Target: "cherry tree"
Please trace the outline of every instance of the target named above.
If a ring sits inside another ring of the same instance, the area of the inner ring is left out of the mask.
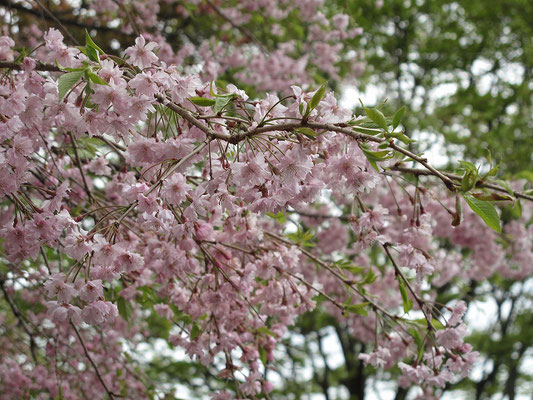
[[[522,184],[490,181],[498,169],[489,158],[484,168],[462,161],[456,173],[440,170],[414,149],[412,140],[401,127],[405,107],[388,116],[378,107],[363,107],[361,116],[341,106],[331,89],[357,78],[364,64],[342,44],[362,33],[348,16],[324,5],[322,1],[164,2],[97,1],[82,5],[85,12],[55,13],[39,1],[34,8],[18,1],[4,7],[5,30],[0,38],[0,166],[0,284],[4,300],[0,312],[3,329],[0,374],[0,399],[31,398],[174,398],[173,389],[159,385],[143,356],[144,344],[150,341],[155,326],[169,348],[182,351],[206,367],[216,382],[209,395],[213,400],[275,398],[275,381],[267,377],[280,372],[276,352],[300,316],[319,308],[369,347],[358,358],[374,368],[395,371],[401,387],[420,386],[424,398],[438,397],[440,389],[467,376],[479,354],[466,342],[465,301],[439,301],[439,288],[453,286],[458,276],[482,282],[495,274],[519,280],[532,273],[531,193]],[[216,20],[220,30],[195,42],[185,28],[169,30],[183,34],[176,49],[165,35],[177,18],[157,19],[171,12],[183,19]],[[502,226],[495,202],[514,203],[522,214]],[[270,40],[259,40],[252,28],[261,14],[271,25]],[[39,12],[57,28],[28,25],[26,19]],[[303,40],[277,40],[304,26]],[[115,36],[111,44],[97,40],[101,32]],[[74,29],[86,28],[81,41]]]

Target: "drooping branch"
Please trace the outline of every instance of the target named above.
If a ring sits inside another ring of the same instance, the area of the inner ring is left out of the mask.
[[[5,299],[13,313],[17,319],[19,323],[28,336],[30,343],[30,351],[34,362],[37,362],[36,351],[35,353],[36,345],[35,339],[33,334],[27,325],[26,321],[25,321],[23,316],[16,305],[12,300],[9,295],[4,285],[5,283],[5,279],[2,275],[0,278],[0,288],[3,294]]]

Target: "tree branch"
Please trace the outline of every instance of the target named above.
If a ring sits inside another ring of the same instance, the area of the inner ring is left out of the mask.
[[[79,332],[73,323],[70,320],[70,325],[71,325],[82,346],[85,355],[91,364],[93,368],[94,369],[98,379],[104,388],[107,394],[111,400],[112,400],[117,396],[112,392],[110,391],[102,377],[95,363],[91,357]]]

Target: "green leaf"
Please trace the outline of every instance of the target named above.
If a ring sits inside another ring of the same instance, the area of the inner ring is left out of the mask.
[[[355,132],[364,133],[362,134],[376,135],[382,132],[381,131],[381,130],[370,128],[363,127],[359,126],[353,127],[353,129]]]
[[[509,196],[505,194],[493,193],[485,194],[487,193],[471,193],[475,198],[480,200],[487,201],[513,201],[514,197]]]
[[[346,264],[348,265],[342,265],[339,267],[345,270],[346,270],[355,275],[358,275],[366,271],[366,268],[364,267],[354,265],[350,264]]]
[[[377,162],[384,161],[393,157],[393,153],[389,150],[373,151],[369,145],[361,144],[360,146],[364,154],[373,168],[379,172],[378,165],[377,167]]]
[[[417,329],[411,328],[413,329],[409,329],[409,332],[412,336],[417,346],[417,359],[418,361],[422,360],[422,358],[424,354],[425,347],[424,345],[425,341],[420,334],[420,333]]]
[[[413,142],[415,142],[415,140],[410,138],[403,133],[399,132],[397,133],[393,133],[386,135],[384,135],[388,138],[389,138],[391,137],[399,140],[403,143],[407,145]]]
[[[316,108],[322,99],[325,93],[327,86],[328,82],[326,80],[315,93],[309,102],[309,108],[308,110],[310,111]]]
[[[109,84],[95,73],[91,71],[87,70],[86,73],[86,77],[89,81],[89,79],[93,82],[97,84],[103,85],[107,85]]]
[[[386,132],[388,132],[388,125],[385,117],[383,113],[380,111],[376,109],[371,108],[367,108],[365,107],[364,109],[366,113],[373,122],[375,123]]]
[[[365,303],[357,304],[351,304],[345,305],[345,309],[347,313],[352,313],[357,314],[363,316],[368,316],[367,307],[370,303],[368,302],[363,302]]]
[[[206,107],[215,105],[216,101],[213,99],[206,98],[202,97],[192,97],[188,99],[194,104],[202,107]]]
[[[414,340],[414,341],[418,348],[424,344],[424,341],[422,337],[417,329],[411,328],[409,331]],[[425,322],[425,319],[424,320]]]
[[[276,334],[271,331],[268,327],[264,326],[260,326],[260,327],[256,329],[257,333],[260,333],[268,335],[274,337],[276,337]]]
[[[312,129],[308,127],[303,127],[295,130],[295,132],[301,133],[302,134],[312,139],[315,139],[319,134]]]
[[[130,304],[126,302],[126,300],[122,297],[118,297],[117,303],[117,307],[120,315],[125,321],[129,322],[130,320],[132,310]]]
[[[517,199],[512,209],[511,210],[513,214],[516,218],[520,218],[522,214],[522,207],[521,200],[519,199]]]
[[[215,114],[219,114],[230,102],[230,101],[237,96],[233,93],[230,94],[222,95],[216,97],[215,103],[213,107],[213,111]]]
[[[405,313],[407,313],[411,310],[413,306],[413,302],[412,301],[409,297],[407,289],[404,282],[400,279],[397,281],[399,282],[399,286],[402,299],[403,309]]]
[[[461,169],[465,171],[470,171],[473,173],[477,173],[477,168],[473,163],[466,161],[459,161],[460,166],[461,164]]]
[[[282,225],[287,221],[286,216],[283,211],[280,211],[276,214],[274,214],[270,212],[267,212],[267,215],[275,220],[281,225]]]
[[[304,115],[304,104],[302,103],[300,103],[299,108],[300,115],[304,116],[302,115]]]
[[[474,187],[478,181],[479,175],[477,167],[473,164],[469,162],[465,161],[459,161],[460,165],[461,165],[460,170],[465,171],[461,183],[461,191],[466,193]]]
[[[95,43],[90,36],[87,30],[85,30],[85,42],[86,46],[89,46],[96,50],[101,54],[105,54],[105,52],[97,45]]]
[[[501,233],[500,219],[498,214],[494,206],[490,203],[476,198],[470,194],[466,193],[463,193],[463,197],[472,210],[482,218],[488,226],[497,232]]]
[[[510,195],[514,197],[514,191],[510,185],[509,184],[509,183],[503,180],[494,180],[494,182],[498,184],[504,188]]]
[[[267,357],[267,353],[266,349],[262,346],[258,346],[259,356],[260,354],[260,359],[265,366],[266,366],[268,361]]]
[[[367,274],[363,280],[363,281],[359,283],[362,285],[370,284],[374,282],[377,278],[377,277],[373,271],[373,270],[374,269],[370,268]]]
[[[403,106],[401,108],[397,110],[393,118],[393,124],[392,122],[393,129],[397,129],[396,128],[400,123],[403,117],[406,108],[407,107]]]
[[[431,321],[431,325],[437,330],[442,330],[446,328],[442,323],[442,322],[435,318],[434,317]],[[419,319],[410,320],[410,321],[418,324],[425,327],[426,325],[427,327],[427,319],[425,318],[417,318]]]
[[[63,98],[67,93],[81,78],[84,74],[84,70],[78,71],[69,72],[64,74],[60,77],[58,82],[59,102],[61,102]]]
[[[194,322],[191,329],[190,334],[190,340],[193,341],[201,334],[201,330],[200,326],[196,323]]]
[[[95,62],[99,62],[99,60],[98,51],[94,48],[90,46],[86,46],[85,49],[85,53],[90,60]]]

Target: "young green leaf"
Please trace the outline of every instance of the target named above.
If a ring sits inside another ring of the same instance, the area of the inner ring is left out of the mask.
[[[105,54],[105,53],[92,39],[89,34],[87,30],[85,30],[85,41],[86,47],[90,47],[96,50],[101,54]]]
[[[325,93],[327,86],[328,82],[326,80],[315,93],[309,102],[309,111],[310,111],[316,108],[322,99]]]
[[[377,162],[384,161],[393,157],[393,153],[389,150],[374,151],[368,146],[364,144],[361,144],[361,149],[371,165],[375,170],[379,172]]]
[[[407,136],[403,133],[401,132],[397,132],[399,133],[392,133],[384,136],[391,139],[391,137],[399,140],[403,143],[407,145],[415,141]]]
[[[84,52],[90,60],[95,62],[99,62],[99,60],[98,51],[94,48],[90,46],[85,46],[85,50]]]
[[[514,191],[507,181],[501,180],[494,180],[493,182],[497,183],[498,184],[504,188],[510,195],[514,197]]]
[[[357,126],[352,128],[354,129],[353,130],[360,133],[372,135],[376,135],[382,132],[378,129],[369,128]]]
[[[312,129],[308,127],[297,128],[296,132],[300,133],[312,139],[315,139],[319,134]]]
[[[229,104],[232,99],[236,97],[236,95],[232,93],[231,94],[221,95],[217,96],[214,104],[213,109],[214,114],[218,114]]]
[[[383,113],[380,111],[376,109],[371,108],[367,108],[365,107],[364,109],[369,118],[381,128],[386,132],[388,132],[388,125],[385,117]]]
[[[398,125],[399,125],[403,117],[406,108],[407,107],[403,106],[401,108],[397,110],[393,118],[393,124],[392,122],[393,129],[396,129]]]
[[[268,361],[267,357],[267,353],[266,349],[262,346],[258,346],[258,349],[261,362],[266,366]]]
[[[466,201],[470,208],[483,219],[488,226],[497,232],[501,233],[500,219],[498,214],[494,206],[490,203],[476,198],[468,193],[463,193],[463,197]]]
[[[365,303],[357,304],[351,304],[345,305],[345,309],[347,313],[352,313],[357,314],[363,316],[368,316],[367,307],[370,303],[368,302],[363,302]]]
[[[97,84],[104,85],[108,85],[108,83],[96,74],[94,72],[87,70],[86,72],[86,76],[87,80],[91,80],[93,82]]]
[[[201,329],[199,325],[195,322],[194,321],[190,332],[190,340],[193,341],[200,335],[201,331]]]
[[[215,105],[216,101],[213,99],[206,98],[202,97],[190,97],[189,100],[190,101],[194,104],[202,107],[206,107]]]
[[[374,282],[377,278],[377,277],[373,271],[374,270],[370,268],[367,274],[363,280],[363,281],[359,283],[362,285],[370,284]]]
[[[117,303],[117,307],[119,312],[119,314],[125,321],[129,322],[131,317],[132,309],[130,304],[126,302],[126,300],[122,297],[118,297]]]
[[[413,306],[413,302],[412,301],[409,297],[407,290],[403,281],[399,279],[398,282],[399,282],[399,286],[402,299],[403,309],[405,313],[407,313],[411,310]]]
[[[59,79],[58,84],[59,101],[61,102],[63,98],[66,94],[81,78],[84,74],[84,71],[74,71],[63,74]]]

